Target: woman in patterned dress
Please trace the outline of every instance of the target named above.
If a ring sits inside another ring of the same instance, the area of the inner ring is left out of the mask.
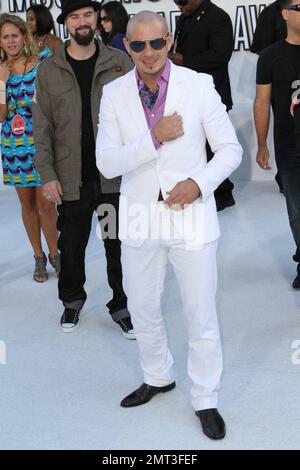
[[[57,248],[57,232],[56,227],[57,215],[55,206],[44,198],[42,191],[40,177],[33,163],[33,156],[35,152],[32,128],[32,102],[35,90],[35,78],[39,62],[43,59],[39,55],[30,32],[22,19],[14,15],[2,14],[0,18],[0,122],[2,122],[1,137],[1,151],[4,185],[15,186],[21,205],[23,222],[34,253],[35,262],[34,281],[43,282],[47,280],[48,276],[46,268],[47,258],[42,249],[41,238],[41,228],[45,237],[49,250],[49,259],[58,274],[59,268],[59,258]]]

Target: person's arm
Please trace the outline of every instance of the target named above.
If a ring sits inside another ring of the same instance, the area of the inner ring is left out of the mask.
[[[49,35],[47,38],[47,44],[50,50],[54,53],[60,48],[63,43],[61,39],[56,36],[52,35]]]
[[[212,77],[208,76],[202,76],[199,86],[199,94],[194,96],[202,96],[203,110],[202,125],[207,139],[215,157],[200,169],[198,173],[188,175],[190,179],[194,180],[200,189],[203,200],[206,200],[225,179],[239,166],[242,156],[242,148],[238,141],[235,131],[228,115],[219,95],[215,90]]]
[[[114,105],[105,86],[101,100],[99,117],[98,132],[96,142],[96,159],[99,170],[105,177],[110,179],[134,171],[142,165],[156,159],[159,155],[153,142],[151,130],[149,129],[124,143],[121,133],[117,114],[115,110]],[[153,130],[155,138],[160,142],[167,142],[175,139],[183,135],[182,118],[176,112],[169,116],[162,117]]]
[[[226,15],[219,17],[217,17],[215,21],[211,26],[208,41],[208,49],[197,54],[190,55],[185,53],[182,58],[182,65],[198,72],[210,72],[227,64],[231,57],[234,43],[233,38],[233,31],[230,17]]]
[[[62,193],[59,181],[54,166],[54,150],[53,146],[54,138],[54,126],[52,118],[51,106],[50,99],[47,87],[47,79],[43,70],[43,65],[40,65],[37,74],[35,81],[35,97],[33,103],[33,132],[36,151],[35,155],[33,157],[34,163],[40,175],[43,186],[47,185],[52,202],[59,203],[61,202],[60,197]]]
[[[107,86],[104,86],[100,106],[98,129],[96,141],[96,160],[98,169],[106,178],[110,179],[127,173],[137,168],[141,165],[157,158],[158,154],[153,144],[150,130],[145,131],[143,134],[139,135],[128,143],[124,144],[119,127],[118,118],[111,100],[106,90]]]
[[[6,85],[9,75],[9,71],[6,66],[5,64],[1,64],[0,67],[0,124],[5,119],[7,114],[6,93]]]
[[[267,145],[267,137],[269,128],[270,114],[271,99],[272,85],[268,84],[264,85],[258,84],[256,87],[256,94],[253,111],[254,113],[254,119],[256,131],[258,148],[256,160],[259,166],[263,169],[268,170],[272,168],[268,165],[269,159],[269,153]]]

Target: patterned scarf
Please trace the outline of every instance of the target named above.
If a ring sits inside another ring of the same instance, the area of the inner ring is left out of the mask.
[[[159,86],[158,88],[154,93],[150,91],[146,84],[144,84],[144,85],[140,91],[139,93],[141,98],[143,102],[147,108],[152,109],[157,99],[159,92]]]

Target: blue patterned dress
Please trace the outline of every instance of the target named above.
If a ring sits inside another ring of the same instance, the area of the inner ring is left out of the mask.
[[[39,54],[40,58],[32,69],[23,75],[10,74],[6,86],[6,98],[8,113],[2,124],[1,135],[1,153],[3,172],[3,184],[18,187],[30,187],[41,186],[41,180],[33,162],[33,156],[35,153],[35,148],[33,139],[32,120],[32,102],[35,91],[35,79],[39,63],[53,53],[47,47]],[[19,113],[25,121],[26,128],[23,134],[19,135],[13,135],[11,128],[11,124],[13,119],[16,114],[16,106]]]

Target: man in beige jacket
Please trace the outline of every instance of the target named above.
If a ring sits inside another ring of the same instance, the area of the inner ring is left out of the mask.
[[[58,285],[59,297],[65,308],[61,320],[61,326],[64,332],[72,332],[78,325],[80,312],[87,297],[84,287],[85,281],[85,252],[90,233],[93,212],[97,209],[106,253],[108,281],[114,296],[107,306],[114,321],[119,324],[125,337],[133,339],[134,335],[129,313],[127,309],[127,299],[122,286],[122,270],[120,260],[120,242],[117,236],[118,224],[117,220],[120,178],[108,180],[97,170],[95,156],[95,140],[99,108],[103,85],[128,72],[133,66],[126,54],[98,43],[94,39],[96,24],[96,11],[100,8],[100,3],[87,0],[63,0],[62,11],[57,19],[58,23],[64,23],[70,34],[70,40],[63,45],[56,54],[47,60],[40,69],[36,81],[36,102],[34,106],[34,137],[37,151],[35,162],[42,179],[44,194],[47,199],[58,205],[58,227],[60,234],[58,245],[61,255],[61,268]],[[114,209],[109,213],[116,216],[109,223],[109,230],[106,231],[106,208]]]

